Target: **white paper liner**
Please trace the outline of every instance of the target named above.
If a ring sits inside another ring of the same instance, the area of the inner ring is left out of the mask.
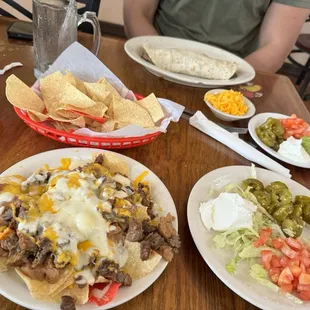
[[[74,76],[78,77],[84,81],[92,83],[97,82],[100,78],[105,77],[124,99],[136,100],[133,92],[129,90],[117,76],[111,71],[93,54],[87,49],[77,42],[75,42],[66,49],[56,60],[53,64],[41,77],[44,77],[60,70],[64,75],[68,69]],[[159,128],[155,130],[132,125],[127,126],[109,133],[100,133],[92,131],[87,128],[82,128],[73,132],[73,134],[95,137],[138,137],[153,133],[160,131],[165,133],[171,121],[178,122],[181,115],[185,107],[166,99],[158,99],[165,113],[165,118],[157,123],[156,124]],[[34,91],[39,94],[39,80],[37,80],[33,86]]]

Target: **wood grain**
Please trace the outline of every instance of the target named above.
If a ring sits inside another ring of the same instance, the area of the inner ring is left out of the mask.
[[[187,201],[192,187],[204,174],[221,167],[233,165],[250,165],[248,161],[224,146],[190,126],[187,121],[182,119],[177,123],[173,123],[166,134],[162,134],[149,145],[119,152],[137,160],[152,170],[165,184],[173,197],[178,213],[182,247],[180,252],[156,282],[142,294],[116,309],[123,310],[155,309],[178,310],[198,309],[219,310],[225,309],[252,310],[257,308],[248,303],[235,294],[218,279],[204,262],[196,248],[189,231],[186,214]],[[44,137],[31,130],[16,116],[11,105],[7,102],[4,91],[6,78],[13,73],[30,85],[35,81],[33,74],[33,47],[28,43],[7,39],[6,32],[9,21],[0,17],[0,68],[13,61],[22,61],[24,67],[14,69],[0,77],[0,173],[21,160],[38,153],[67,146]],[[134,62],[125,54],[122,39],[103,37],[99,58],[132,90],[143,95],[154,92],[157,96],[174,100],[192,110],[200,110],[213,120],[213,117],[203,101],[204,89],[198,89],[175,84],[156,77]],[[292,84],[287,77],[258,72],[254,82],[263,87],[263,97],[253,99],[258,112],[277,112],[287,114],[297,113],[310,123],[310,116]],[[310,188],[309,170],[283,164],[291,170],[293,179]],[[0,296],[0,310],[20,310],[25,309]],[[91,37],[82,33],[79,40],[87,46],[91,46]],[[241,125],[248,124],[244,121]]]

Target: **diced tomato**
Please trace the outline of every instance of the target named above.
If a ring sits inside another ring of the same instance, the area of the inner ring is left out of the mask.
[[[310,267],[310,258],[309,257],[302,256],[301,255],[300,260],[304,265],[306,269],[307,268]]]
[[[293,284],[283,284],[280,288],[281,293],[292,293],[293,289]]]
[[[300,266],[300,260],[298,258],[294,258],[296,259],[293,259],[289,261],[289,265],[290,267],[293,266]]]
[[[310,285],[301,284],[299,283],[296,290],[299,292],[310,292]]]
[[[281,269],[279,268],[271,268],[269,271],[269,275],[271,279],[271,281],[277,284],[278,282],[279,277],[281,272]]]
[[[300,275],[302,271],[300,267],[295,265],[293,265],[289,267],[294,277],[298,278]]]
[[[286,267],[288,266],[290,261],[288,257],[284,256],[282,256],[280,260],[280,262],[281,266],[285,268]]]
[[[302,271],[302,273],[306,273],[306,267],[305,266],[301,261],[300,266],[300,267]]]
[[[281,249],[284,245],[285,244],[284,240],[283,240],[279,238],[276,238],[272,240],[273,245],[275,248],[276,249]]]
[[[302,244],[296,239],[290,237],[288,238],[287,238],[286,242],[288,246],[291,246],[289,247],[296,251],[298,251],[302,249]]]
[[[298,287],[299,283],[298,278],[295,277],[292,283],[293,283],[294,288],[296,289]]]
[[[310,136],[310,131],[308,131],[304,133],[304,136]]]
[[[271,264],[270,263],[273,255],[271,250],[262,250],[261,253],[261,257],[263,265],[266,270],[269,270],[271,268]]]
[[[263,229],[260,231],[260,235],[259,239],[256,240],[253,245],[256,247],[263,246],[265,245],[269,238],[272,232],[272,229],[270,227],[266,227],[268,228]]]
[[[278,284],[280,287],[285,284],[291,284],[294,279],[294,277],[289,267],[285,267],[280,274],[278,282]]]
[[[310,285],[310,274],[302,273],[301,273],[299,277],[299,283],[302,284]]]
[[[302,292],[298,294],[297,297],[301,299],[301,300],[308,301],[310,300],[310,292]]]
[[[96,285],[90,287],[89,299],[88,301],[92,303],[96,303],[98,307],[99,306],[102,306],[112,301],[116,294],[118,290],[121,285],[120,283],[113,282],[111,283],[110,283],[108,288],[107,290],[101,298],[99,298],[92,294],[93,290],[97,289],[101,290],[103,290],[98,287],[102,287],[103,286],[98,286],[98,284],[94,284]],[[107,288],[105,287],[102,289],[105,290]]]
[[[303,249],[300,253],[301,256],[310,258],[310,254],[308,250],[307,249]]]
[[[285,245],[281,248],[281,250],[283,253],[284,254],[291,259],[293,259],[297,257],[298,255],[298,253],[290,248],[287,244],[283,244]]]
[[[273,255],[270,264],[271,262],[271,267],[273,267],[277,268],[281,267],[280,260],[276,255]]]

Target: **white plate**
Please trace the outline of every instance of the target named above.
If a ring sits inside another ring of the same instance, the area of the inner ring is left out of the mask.
[[[284,118],[288,118],[289,116],[281,114],[275,113],[262,113],[254,116],[249,122],[248,126],[249,132],[254,141],[263,149],[270,154],[280,160],[295,166],[306,168],[310,168],[310,163],[301,163],[290,159],[280,154],[264,144],[258,137],[255,129],[265,122],[269,117],[275,118],[278,119]]]
[[[222,49],[209,45],[198,42],[188,40],[169,37],[157,36],[141,36],[128,40],[125,44],[125,51],[133,60],[142,65],[149,71],[155,75],[170,81],[189,86],[205,88],[215,88],[219,86],[225,86],[243,84],[252,80],[255,76],[255,71],[246,61],[235,55]],[[228,61],[232,61],[236,63],[238,67],[237,72],[237,77],[234,77],[228,80],[214,80],[201,78],[183,74],[173,73],[155,66],[156,65],[151,64],[142,58],[143,50],[143,45],[148,42],[152,47],[161,48],[176,48],[189,50],[210,56],[210,57]]]
[[[212,198],[216,198],[226,185],[232,183],[238,183],[251,176],[251,168],[247,166],[231,166],[214,170],[201,178],[195,185],[191,192],[188,203],[187,210],[188,221],[190,230],[195,243],[201,255],[212,271],[216,274],[219,279],[238,295],[256,306],[266,310],[276,310],[274,309],[289,310],[295,309],[302,310],[309,309],[309,303],[305,303],[301,305],[295,303],[279,293],[275,293],[270,289],[261,285],[250,277],[248,265],[245,263],[239,265],[235,275],[231,275],[226,271],[225,266],[233,257],[233,252],[228,250],[216,249],[213,244],[212,240],[216,233],[213,231],[209,232],[204,226],[201,220],[199,210],[200,203],[209,200],[208,193],[210,189],[214,190]],[[305,187],[290,179],[284,177],[276,173],[260,168],[256,168],[257,174],[257,178],[266,185],[274,181],[280,181],[285,182],[294,196],[298,194],[310,196],[310,191]],[[303,235],[309,235],[309,228],[305,228]]]
[[[26,177],[33,173],[35,169],[41,167],[46,163],[51,167],[55,167],[59,165],[59,160],[64,157],[80,157],[84,159],[91,158],[91,154],[102,153],[102,150],[87,148],[65,148],[51,151],[35,155],[24,160],[7,169],[1,176],[8,175],[19,174]],[[0,293],[4,296],[17,304],[30,309],[37,310],[59,310],[59,304],[44,301],[36,300],[31,296],[26,286],[13,269],[11,271],[0,274]],[[94,304],[88,303],[82,306],[77,306],[77,309],[84,310],[94,310],[109,309],[115,307],[128,301],[135,297],[148,288],[157,279],[167,266],[167,262],[162,259],[155,269],[150,273],[138,280],[134,281],[131,287],[121,288],[117,294],[113,301],[102,307],[99,307]],[[153,172],[138,162],[124,155],[116,154],[126,161],[130,168],[130,175],[132,179],[147,169],[148,173],[146,179],[150,182],[152,189],[152,194],[153,198],[158,204],[164,208],[165,213],[169,212],[176,217],[175,226],[177,230],[177,215],[175,206],[172,197],[163,183]]]

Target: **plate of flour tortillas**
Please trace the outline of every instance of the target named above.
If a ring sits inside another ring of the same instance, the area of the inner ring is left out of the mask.
[[[157,36],[142,36],[128,40],[125,45],[125,51],[133,60],[142,65],[149,71],[154,74],[167,80],[177,83],[195,87],[212,88],[219,86],[225,86],[243,84],[252,80],[255,76],[255,71],[246,61],[235,55],[222,49],[209,45],[198,42],[188,40],[169,37]]]

